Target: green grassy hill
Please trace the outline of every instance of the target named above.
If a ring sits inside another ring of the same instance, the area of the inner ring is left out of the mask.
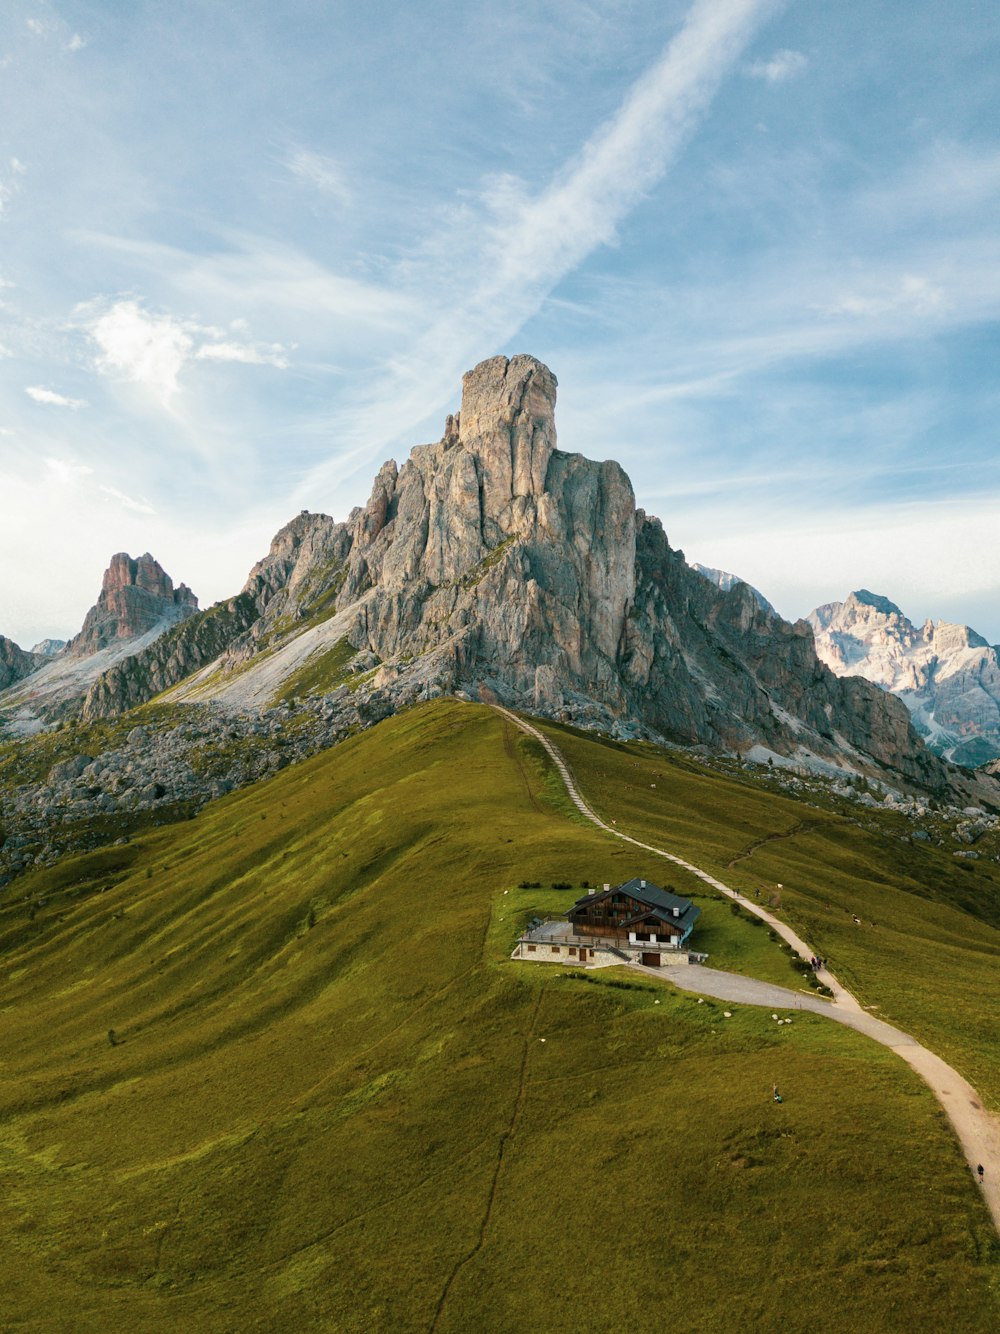
[[[933,1097],[894,1055],[850,1031],[808,1014],[780,1027],[757,1009],[724,1009],[619,969],[583,976],[507,958],[524,918],[570,891],[518,890],[519,881],[591,883],[642,874],[685,891],[681,876],[574,818],[538,747],[489,710],[447,700],[412,711],[183,822],[15,881],[0,912],[0,1327],[23,1331],[660,1330],[888,1331],[913,1327],[992,1331],[999,1317],[997,1240]],[[822,931],[831,959],[894,1019],[931,1022],[921,1001],[906,1005],[908,953],[876,961],[890,905],[921,963],[947,936],[948,965],[991,1023],[982,977],[1000,933],[967,913],[900,883],[891,845],[820,812],[814,837],[837,872],[808,878],[810,843],[775,839],[731,869],[748,887],[779,870],[793,883],[782,911]],[[676,840],[678,850],[714,870],[764,834],[803,819],[802,806],[641,747],[618,748],[557,729],[586,793],[636,831]],[[764,930],[701,898],[713,962],[794,984],[786,958]],[[956,1019],[922,1035],[974,1074],[991,1070],[977,1027]],[[841,905],[879,893],[877,933],[858,931]]]

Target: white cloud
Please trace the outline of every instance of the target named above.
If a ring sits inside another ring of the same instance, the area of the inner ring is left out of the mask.
[[[174,288],[190,300],[240,308],[263,320],[292,320],[297,328],[304,314],[314,323],[325,316],[336,330],[350,326],[352,341],[369,330],[403,332],[413,328],[426,304],[401,291],[398,283],[380,285],[335,273],[293,247],[272,240],[233,231],[225,234],[225,247],[213,253],[196,254],[156,242],[127,239],[102,233],[82,233],[80,238],[142,265],[159,278],[168,275]]]
[[[74,33],[67,45],[65,49],[69,52],[74,53],[83,49],[87,44],[87,40],[78,33]]]
[[[115,303],[92,323],[89,333],[100,349],[96,367],[103,373],[137,383],[165,405],[178,390],[178,377],[193,347],[193,339],[182,324],[171,317],[148,314],[133,300],[122,300]]]
[[[26,174],[27,168],[17,157],[10,157],[8,165],[9,174],[7,179],[0,179],[0,216],[4,213],[8,204],[21,189],[20,178]]]
[[[378,444],[388,443],[451,399],[457,379],[477,350],[485,355],[509,340],[540,307],[553,288],[599,246],[613,244],[617,227],[664,174],[721,83],[763,22],[781,7],[784,0],[695,0],[682,26],[654,64],[631,86],[619,110],[596,129],[579,153],[534,198],[518,188],[512,177],[490,177],[478,201],[483,217],[477,228],[463,208],[456,254],[470,233],[482,238],[465,271],[456,272],[461,301],[450,300],[405,354],[394,362],[392,379],[375,390],[382,432]],[[372,450],[373,403],[358,404],[339,428],[348,439],[353,432],[357,443],[331,467],[322,467],[306,479],[299,497],[337,481],[348,471],[352,457]]]
[[[894,313],[928,314],[940,310],[945,301],[945,295],[942,288],[924,277],[917,275],[905,275],[888,290],[864,295],[852,294],[844,297],[826,308],[824,313],[835,316],[874,317]]]
[[[93,470],[89,466],[70,461],[49,457],[44,460],[46,471],[46,481],[65,486],[75,485],[91,474]]]
[[[41,386],[25,386],[25,393],[37,403],[42,404],[63,407],[75,410],[88,405],[85,400],[70,398]]]
[[[232,342],[204,343],[195,354],[196,359],[223,362],[233,362],[254,365],[267,365],[286,370],[289,363],[284,347],[280,344],[265,346],[242,344]]]
[[[52,25],[41,20],[30,18],[25,19],[26,26],[35,36],[46,37],[52,29]]]
[[[808,59],[802,52],[786,49],[775,52],[769,59],[759,59],[751,63],[747,68],[747,73],[752,77],[761,79],[773,84],[784,82],[797,77],[804,73],[809,63]]]
[[[341,169],[337,163],[321,154],[310,150],[300,148],[293,151],[285,160],[285,166],[291,174],[320,192],[333,198],[344,207],[350,204],[352,195],[344,180]]]
[[[116,488],[101,483],[99,489],[102,493],[115,500],[126,509],[140,514],[153,515],[157,512],[150,503],[144,500],[136,500]]]
[[[140,384],[160,405],[168,406],[180,389],[182,372],[189,361],[238,363],[288,369],[288,348],[280,343],[245,342],[226,337],[222,329],[192,320],[181,320],[169,314],[153,314],[146,310],[136,300],[122,299],[102,309],[99,302],[77,309],[88,332],[100,350],[96,362],[97,369],[103,374]],[[244,320],[232,321],[231,328],[249,333],[249,324]]]

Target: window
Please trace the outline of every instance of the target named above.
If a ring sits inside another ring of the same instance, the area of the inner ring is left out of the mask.
[[[568,954],[575,956],[577,952],[576,947],[568,947]]]
[[[527,947],[528,952],[536,952],[536,946],[530,943]]]
[[[560,953],[562,948],[556,945],[551,946],[553,953]]]

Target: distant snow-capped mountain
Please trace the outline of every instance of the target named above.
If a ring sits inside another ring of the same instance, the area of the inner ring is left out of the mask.
[[[1000,757],[1000,665],[997,648],[967,626],[928,620],[918,629],[892,601],[863,589],[853,592],[844,602],[833,602],[817,608],[806,618],[814,633],[817,657],[839,676],[858,675],[899,696],[910,710],[915,727],[934,751],[953,762],[972,767]]]
[[[729,592],[738,584],[742,583],[749,589],[758,606],[763,610],[777,616],[775,609],[760,591],[735,574],[693,562],[690,567],[724,592]]]

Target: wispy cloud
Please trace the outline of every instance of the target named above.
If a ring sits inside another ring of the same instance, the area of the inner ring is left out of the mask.
[[[294,177],[323,194],[330,197],[343,206],[350,205],[353,194],[347,185],[341,168],[334,160],[317,152],[303,148],[297,148],[290,153],[285,160],[285,166]]]
[[[44,460],[46,481],[51,481],[63,486],[73,486],[87,478],[94,471],[91,467],[74,461],[49,457]]]
[[[74,410],[87,406],[86,400],[71,398],[41,386],[25,386],[25,393],[37,403],[47,405],[62,407]]]
[[[68,52],[74,53],[83,49],[88,45],[87,40],[78,33],[74,33],[67,44],[65,48]]]
[[[101,493],[116,501],[124,508],[138,514],[151,515],[156,514],[156,510],[148,501],[135,499],[116,488],[101,483],[99,489]]]
[[[327,316],[350,328],[355,339],[359,330],[402,331],[412,327],[421,312],[420,303],[395,284],[370,282],[333,271],[294,246],[230,229],[221,243],[201,254],[156,242],[95,233],[80,233],[80,239],[116,253],[153,274],[168,278],[172,287],[190,301],[215,302],[228,310],[241,309],[264,318],[283,312],[297,319],[306,313],[312,322]]]
[[[833,316],[842,315],[858,317],[882,316],[894,312],[911,312],[918,315],[927,314],[939,310],[946,299],[943,288],[919,275],[906,274],[886,290],[861,294],[855,293],[844,296],[826,308],[825,313]]]
[[[755,60],[747,66],[747,73],[752,77],[774,84],[788,81],[802,75],[809,65],[808,57],[803,53],[795,50],[781,49],[768,58]]]
[[[613,243],[619,225],[662,177],[724,79],[764,21],[782,7],[780,0],[695,0],[684,23],[658,59],[632,86],[617,112],[597,128],[580,152],[559,171],[544,190],[533,196],[510,177],[489,179],[478,202],[482,215],[476,228],[464,211],[461,230],[482,239],[470,261],[473,272],[463,273],[461,297],[429,325],[406,353],[394,360],[392,379],[375,390],[385,442],[450,399],[473,350],[491,351],[509,339],[539,308],[549,292],[598,247]],[[334,465],[316,470],[305,482],[304,494],[343,473],[352,456],[346,454]],[[354,414],[359,430],[355,452],[373,448],[370,405],[365,405]]]
[[[290,366],[286,350],[280,343],[266,346],[228,342],[202,344],[195,354],[196,359],[212,361],[241,363],[251,365],[266,365],[285,370]]]
[[[19,192],[21,188],[21,179],[27,172],[26,165],[16,157],[10,157],[7,171],[0,179],[0,215],[3,215],[10,202]]]

